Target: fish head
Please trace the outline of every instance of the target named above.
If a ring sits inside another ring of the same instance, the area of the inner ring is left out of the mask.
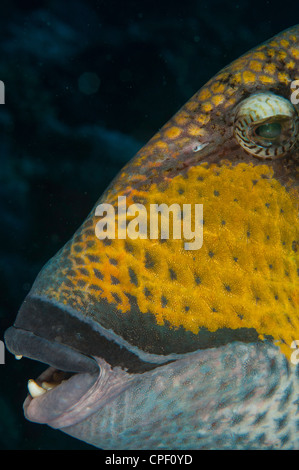
[[[279,440],[274,423],[285,409],[278,407],[296,372],[290,360],[299,332],[298,263],[298,102],[296,91],[299,57],[299,27],[295,26],[249,52],[222,70],[194,95],[121,171],[109,186],[87,218],[71,239],[43,268],[21,308],[14,324],[5,334],[6,345],[11,352],[45,362],[50,366],[36,382],[50,384],[53,389],[34,398],[27,396],[24,406],[27,419],[46,424],[103,448],[184,447],[232,447],[234,436],[229,430],[234,422],[238,435],[248,435],[239,446],[255,442],[260,432],[258,417],[270,409],[265,446],[275,446]],[[163,233],[162,224],[151,225],[154,209],[164,204],[171,211],[169,230]],[[295,443],[295,422],[290,419],[287,423]],[[298,378],[291,391],[298,390]],[[55,380],[58,368],[62,375]],[[245,416],[235,423],[236,416]],[[104,213],[111,218],[101,219]]]

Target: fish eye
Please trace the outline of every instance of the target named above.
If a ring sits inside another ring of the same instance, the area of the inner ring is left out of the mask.
[[[281,123],[277,122],[273,123],[269,123],[261,125],[256,128],[255,129],[255,133],[262,138],[266,139],[270,139],[272,140],[277,138],[281,135],[282,129]]]
[[[287,99],[269,92],[265,93],[258,93],[253,95],[241,102],[237,109],[234,125],[234,135],[239,144],[249,153],[259,158],[266,159],[273,159],[281,157],[287,153],[295,144],[297,140],[299,123],[298,114],[294,106]]]

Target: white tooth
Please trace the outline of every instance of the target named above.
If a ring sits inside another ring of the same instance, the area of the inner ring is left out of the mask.
[[[46,393],[46,390],[38,385],[34,380],[30,379],[28,382],[28,388],[30,395],[34,398],[35,398],[42,395],[42,394]]]
[[[21,355],[15,355],[15,359],[19,360],[22,359],[23,356]]]
[[[46,390],[50,390],[54,388],[59,384],[55,383],[50,383],[45,381],[43,382],[42,383],[42,388]]]

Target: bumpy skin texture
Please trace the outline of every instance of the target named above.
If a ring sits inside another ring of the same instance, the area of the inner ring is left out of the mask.
[[[121,172],[98,202],[108,202],[116,206],[118,196],[127,196],[127,204],[142,203],[147,209],[150,203],[204,204],[204,246],[199,251],[186,251],[183,246],[184,240],[100,240],[95,237],[95,226],[99,219],[93,210],[69,243],[50,261],[36,282],[31,293],[70,306],[144,351],[157,354],[182,353],[227,343],[233,340],[252,341],[270,336],[281,345],[285,353],[289,355],[291,342],[299,337],[297,253],[298,229],[298,147],[294,146],[288,154],[275,160],[261,160],[245,152],[234,138],[233,127],[237,106],[246,98],[256,92],[269,91],[290,100],[291,82],[297,78],[299,57],[298,40],[298,25],[251,51],[224,69],[206,84],[150,141]],[[193,150],[208,142],[209,146],[198,152]]]
[[[67,433],[103,449],[286,449],[298,449],[298,406],[299,366],[290,369],[288,361],[276,348],[263,345],[246,345],[239,343],[233,343],[229,345],[190,355],[183,359],[141,375],[137,375],[129,388],[79,424],[61,429]]]

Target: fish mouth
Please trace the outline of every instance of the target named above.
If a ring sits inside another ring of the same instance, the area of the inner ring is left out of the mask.
[[[36,380],[29,380],[28,388],[30,392],[26,398],[23,405],[24,413],[26,418],[31,421],[42,424],[47,424],[56,429],[61,429],[70,427],[82,421],[99,409],[104,407],[118,395],[127,389],[131,384],[133,377],[126,372],[119,370],[112,370],[110,366],[103,360],[99,359],[98,373],[83,372],[77,373],[66,372],[50,367],[45,370]]]
[[[70,410],[78,404],[88,392],[90,392],[102,373],[99,365],[95,359],[75,350],[68,346],[38,336],[31,332],[13,326],[6,331],[5,336],[5,342],[8,350],[17,356],[22,356],[33,359],[46,364],[50,366],[37,379],[28,381],[28,385],[29,393],[23,405],[25,417],[32,421],[55,426],[57,420],[63,424],[63,417],[68,414]]]
[[[114,368],[102,358],[89,356],[70,347],[38,336],[31,332],[17,328],[13,326],[6,331],[5,338],[6,345],[10,352],[18,356],[24,356],[50,365],[37,379],[28,381],[28,388],[29,392],[23,404],[24,414],[28,420],[42,424],[47,424],[54,428],[60,429],[74,425],[83,420],[100,408],[104,406],[129,387],[135,375],[131,374],[119,367]]]
[[[69,373],[50,367],[45,370],[36,380],[29,380],[28,387],[30,391],[24,402],[23,407],[25,416],[28,420],[42,424],[47,424],[56,428],[61,428],[77,422],[82,419],[73,419],[69,422],[66,421],[73,408],[77,406],[88,392],[91,390],[97,381],[99,375],[87,373]]]
[[[73,316],[61,305],[54,304],[50,301],[28,296],[21,307],[14,325],[5,332],[4,338],[7,349],[16,356],[23,356],[50,365],[36,380],[29,380],[28,386],[29,394],[25,400],[23,407],[25,416],[28,420],[49,425],[55,428],[61,428],[75,424],[104,405],[128,387],[137,374],[156,368],[157,364],[145,362],[131,352],[120,346],[114,341],[109,340],[93,329],[91,325]]]

